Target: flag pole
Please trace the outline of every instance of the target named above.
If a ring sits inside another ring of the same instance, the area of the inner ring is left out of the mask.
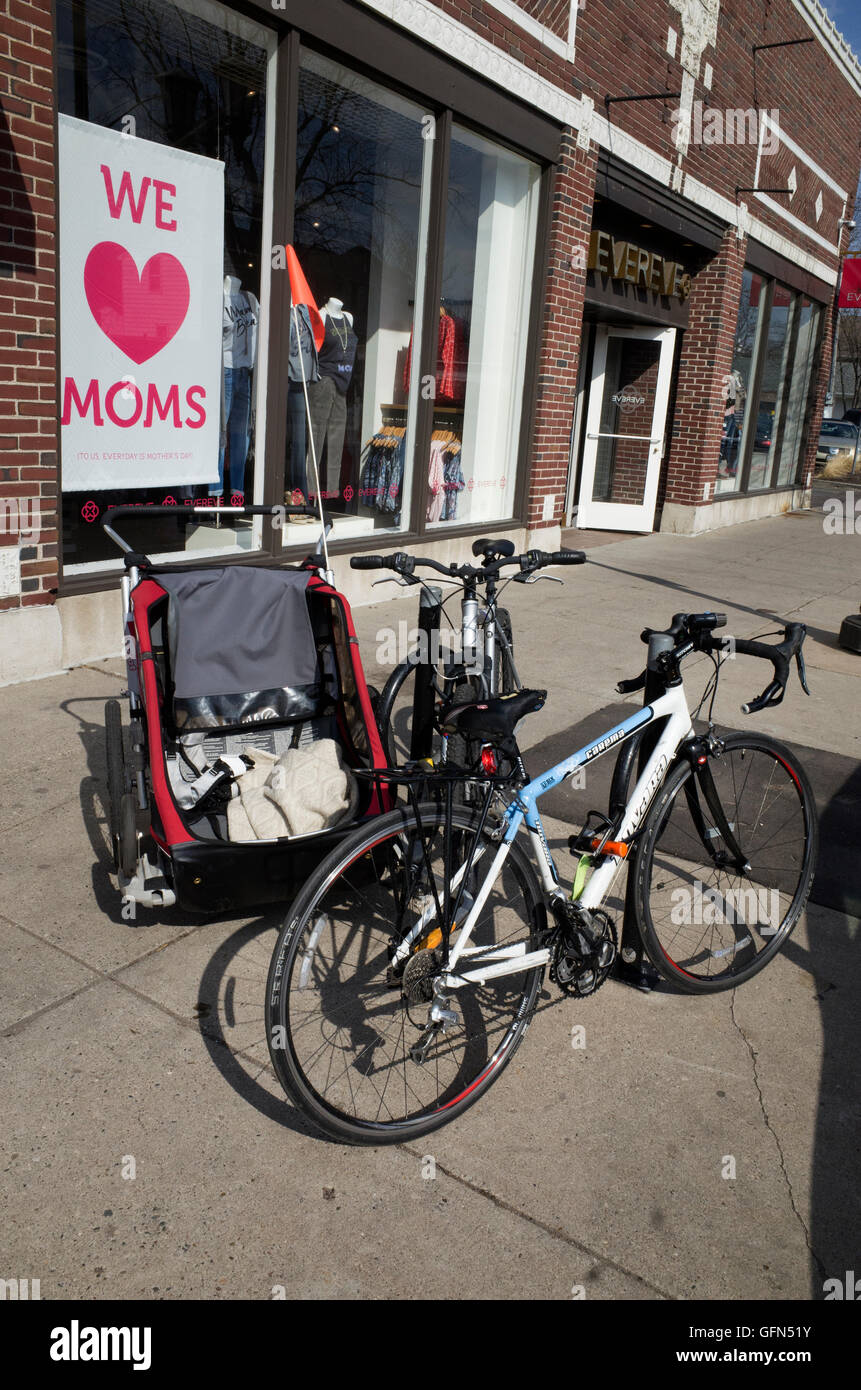
[[[326,581],[330,584],[334,584],[334,576],[330,566],[324,515],[317,457],[310,408],[301,339],[299,331],[299,319],[297,307],[291,296],[291,310],[296,338],[303,389],[314,476],[317,494],[317,502],[321,523],[321,539],[324,557]]]

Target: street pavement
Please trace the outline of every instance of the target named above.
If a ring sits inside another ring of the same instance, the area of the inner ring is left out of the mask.
[[[109,868],[104,809],[103,703],[123,685],[120,663],[109,661],[0,691],[0,826],[3,836],[0,908],[5,987],[2,993],[2,1277],[40,1279],[42,1298],[269,1299],[281,1288],[288,1298],[559,1299],[821,1299],[824,1279],[859,1269],[858,1095],[861,740],[861,658],[836,646],[840,621],[861,604],[861,537],[826,534],[821,513],[809,511],[689,538],[657,535],[627,538],[593,548],[588,566],[551,571],[566,581],[508,588],[520,676],[550,692],[545,708],[522,725],[522,743],[534,772],[612,723],[621,704],[614,684],[643,668],[642,626],[665,626],[676,610],[725,609],[730,632],[749,637],[791,618],[808,623],[809,700],[794,679],[781,707],[747,719],[738,707],[767,684],[762,664],[742,657],[726,664],[716,711],[718,723],[769,732],[798,748],[814,781],[824,830],[821,867],[806,917],[774,964],[738,990],[699,1000],[660,988],[645,995],[612,980],[587,1002],[563,999],[548,980],[537,1016],[513,1062],[490,1092],[458,1121],[413,1145],[356,1150],[320,1139],[287,1101],[270,1071],[263,1026],[264,983],[282,912],[202,920],[172,910],[146,911],[126,922]],[[368,679],[381,684],[385,629],[417,620],[415,595],[382,588],[382,602],[354,612]],[[548,801],[547,837],[570,881],[567,835],[590,806],[602,807],[610,769],[598,763],[582,791],[560,789]],[[698,696],[710,668],[702,657],[686,666],[687,689]]]

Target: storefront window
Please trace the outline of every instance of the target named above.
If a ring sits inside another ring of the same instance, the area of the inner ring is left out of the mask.
[[[502,519],[512,515],[522,401],[537,210],[539,166],[457,126],[452,135],[431,446],[428,467],[427,523],[431,526]]]
[[[746,492],[793,485],[797,478],[805,421],[810,400],[812,372],[821,306],[777,281],[768,282],[748,269],[744,272],[732,368],[727,378],[726,410],[715,495],[740,489]]]
[[[746,490],[759,490],[771,486],[775,446],[781,413],[791,337],[791,323],[795,305],[794,297],[787,287],[775,283],[768,318],[768,329],[764,341],[761,378],[755,412],[751,415],[755,428]]]
[[[715,491],[715,495],[737,490],[740,484],[739,469],[745,433],[750,416],[749,403],[749,390],[758,332],[763,279],[749,270],[744,270],[731,371],[726,378],[725,410]]]
[[[115,563],[118,555],[98,524],[113,505],[262,500],[262,451],[269,259],[264,222],[267,92],[272,90],[275,39],[269,31],[208,0],[169,3],[165,0],[57,0],[57,53],[60,124],[60,217],[64,246],[61,273],[61,346],[64,562],[67,568]],[[130,523],[123,530],[133,545],[155,555],[191,549],[197,555],[249,549],[258,542],[250,521],[228,526],[214,516],[208,522],[183,527],[175,521]],[[80,356],[81,334],[90,334],[96,349],[91,362]],[[76,202],[90,197],[91,185],[98,199],[79,217]]]
[[[806,297],[802,297],[797,307],[798,327],[794,356],[794,370],[790,372],[787,396],[786,413],[779,449],[779,458],[775,482],[776,486],[786,486],[796,481],[818,331],[820,308]]]
[[[284,483],[286,497],[316,496],[315,455],[325,504],[336,520],[335,533],[339,538],[407,527],[413,474],[406,461],[411,457],[417,390],[410,390],[410,363],[420,353],[413,326],[421,323],[420,298],[426,248],[430,168],[434,147],[422,109],[379,85],[315,54],[304,52],[300,72],[294,245],[324,320],[326,337],[313,363],[308,391],[312,439],[308,437],[301,372],[293,371],[285,393],[288,422]],[[295,543],[298,526],[290,525],[287,543]]]

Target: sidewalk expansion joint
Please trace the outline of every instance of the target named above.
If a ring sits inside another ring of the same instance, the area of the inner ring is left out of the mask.
[[[611,1269],[625,1278],[632,1280],[659,1298],[677,1302],[677,1296],[657,1286],[613,1259],[571,1236],[561,1228],[552,1226],[533,1216],[489,1190],[446,1167],[436,1159],[436,1170],[476,1195],[488,1200],[498,1209],[519,1218],[551,1237],[587,1256],[603,1268]],[[423,1154],[406,1144],[399,1144],[394,1147],[413,1158],[422,1158]]]
[[[760,1082],[757,1061],[757,1053],[744,1031],[735,1014],[735,991],[732,990],[730,1002],[730,1014],[732,1022],[748,1050],[751,1059],[753,1081],[757,1094],[761,1111],[765,1125],[774,1140],[792,1211],[802,1229],[809,1254],[822,1280],[826,1278],[826,1271],[822,1261],[813,1248],[808,1227],[797,1205],[794,1192],[785,1161],[785,1157],[778,1133],[768,1115]]]
[[[130,961],[117,966],[114,971],[104,971],[79,956],[29,928],[0,913],[0,921],[12,926],[40,944],[54,950],[74,963],[91,972],[92,979],[16,1021],[0,1033],[0,1037],[7,1038],[14,1037],[35,1021],[103,981],[118,985],[157,1007],[162,1008],[157,1002],[135,990],[117,978],[119,972],[133,967],[198,931],[205,923],[191,927],[168,942],[163,942]]]

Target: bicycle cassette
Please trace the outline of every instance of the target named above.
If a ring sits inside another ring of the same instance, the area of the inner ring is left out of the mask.
[[[597,940],[593,943],[584,929],[584,912],[575,904],[565,902],[558,905],[555,912],[558,926],[551,951],[550,978],[564,994],[581,998],[589,997],[603,984],[612,969],[617,956],[618,940],[615,926],[609,915],[601,911],[590,911],[587,918],[593,937],[597,932]]]

